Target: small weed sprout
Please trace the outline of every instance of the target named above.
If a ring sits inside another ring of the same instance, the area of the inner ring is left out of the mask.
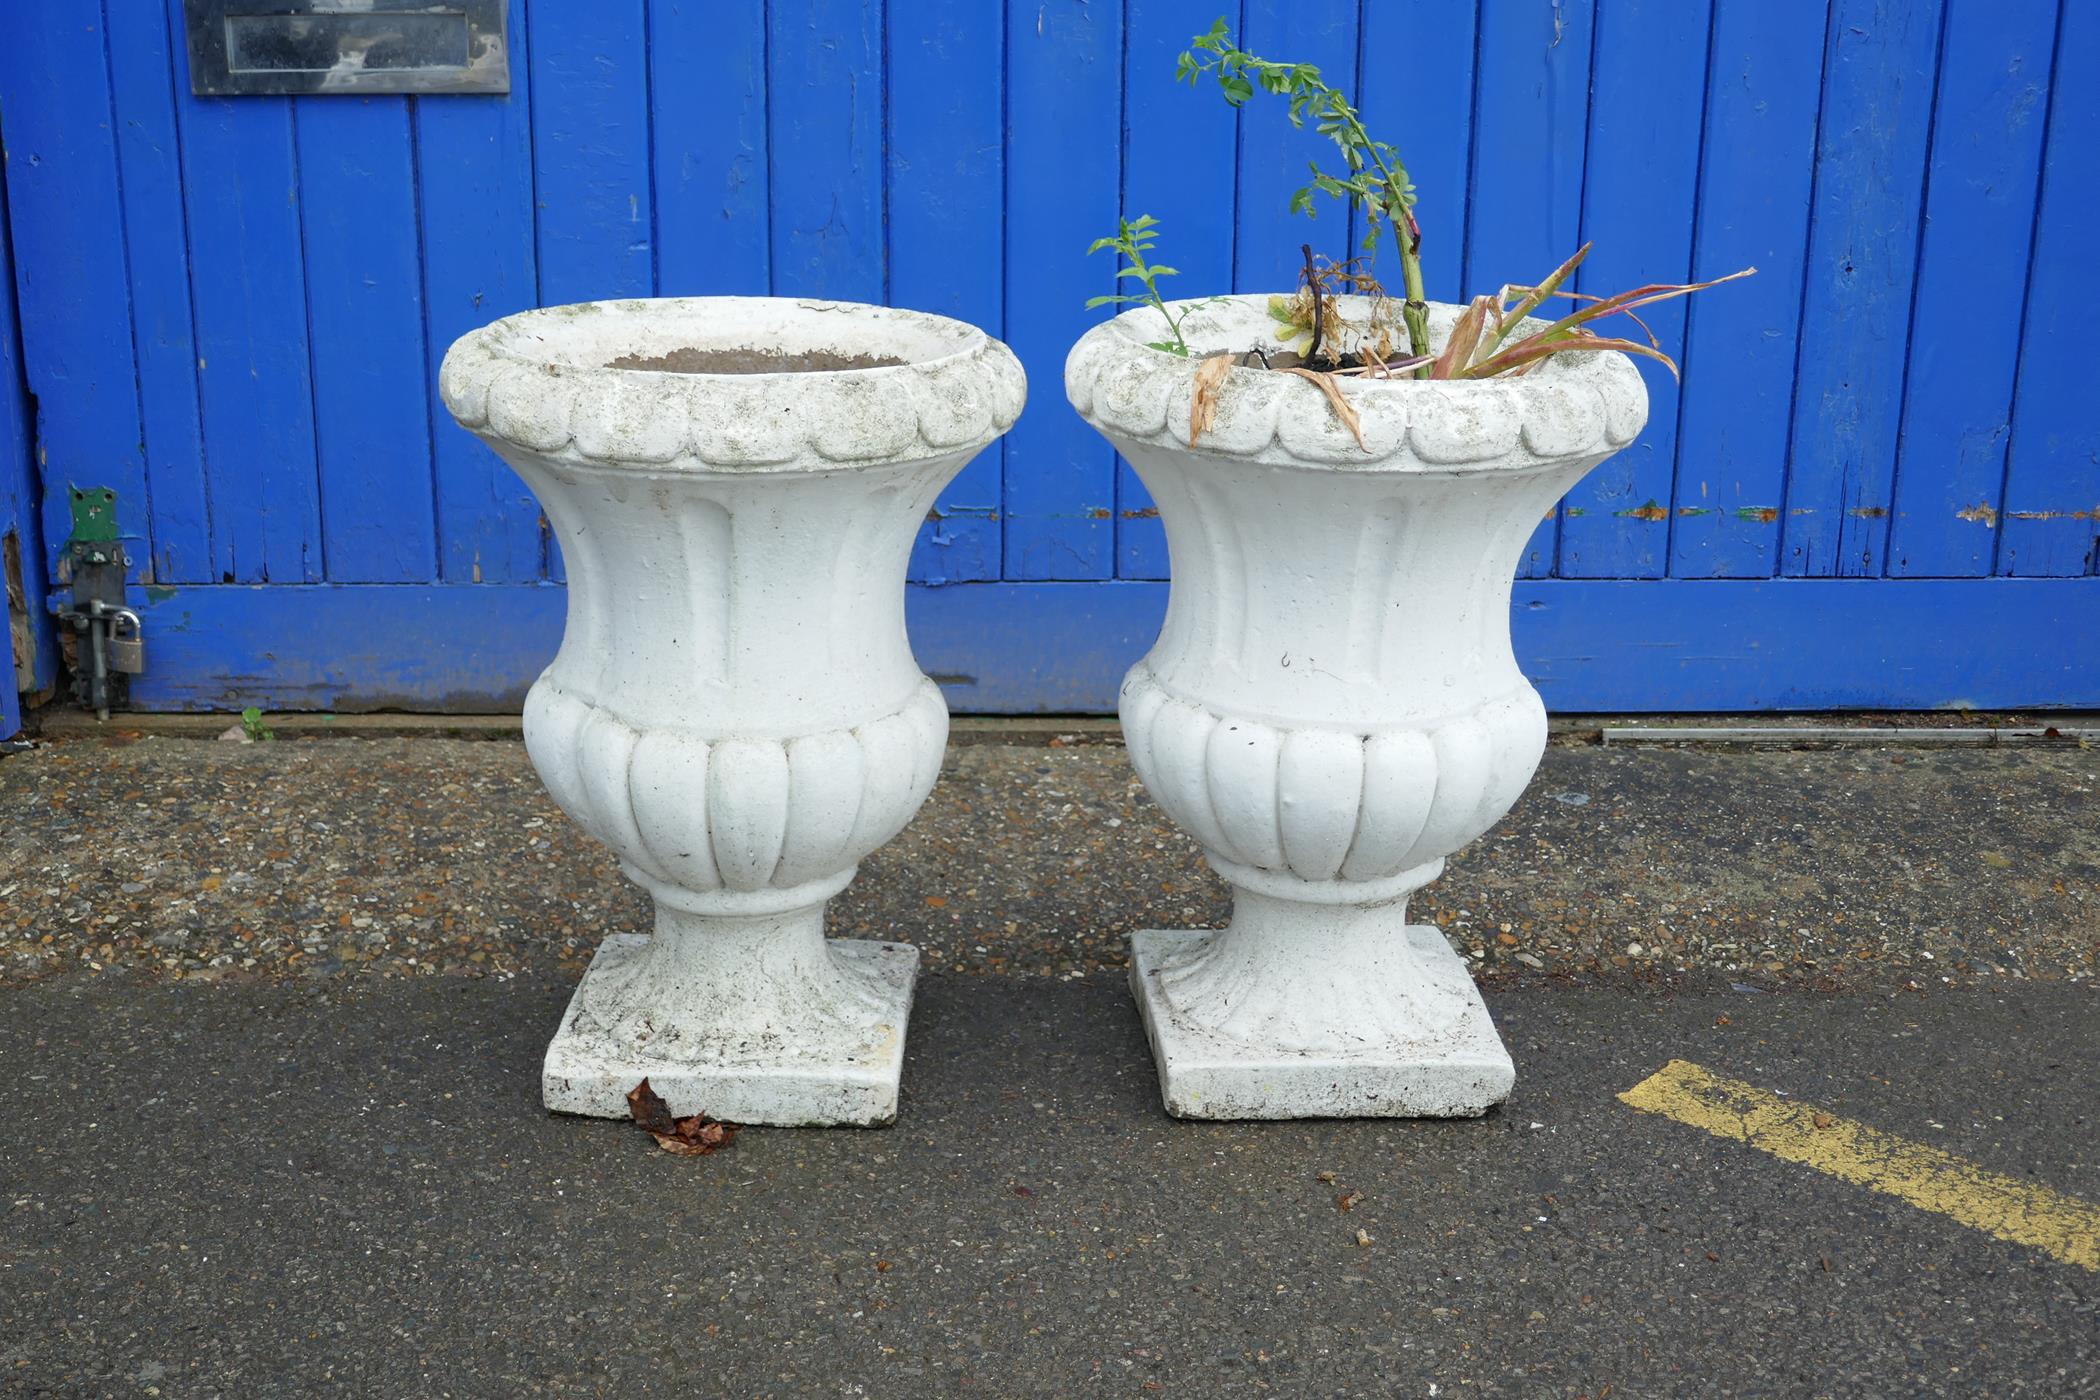
[[[241,725],[244,736],[251,742],[261,742],[275,739],[274,731],[264,722],[263,713],[258,707],[250,706],[241,710]]]
[[[1153,306],[1166,322],[1170,335],[1168,340],[1148,343],[1150,348],[1184,357],[1191,354],[1181,331],[1181,321],[1187,317],[1187,310],[1178,318],[1169,310],[1157,287],[1157,278],[1178,275],[1178,269],[1148,263],[1144,254],[1155,244],[1159,221],[1150,215],[1142,215],[1134,221],[1119,218],[1119,234],[1098,239],[1088,248],[1088,255],[1111,248],[1119,255],[1118,280],[1134,278],[1143,286],[1143,294],[1110,294],[1093,297],[1084,304],[1090,310],[1104,305],[1136,303]]]

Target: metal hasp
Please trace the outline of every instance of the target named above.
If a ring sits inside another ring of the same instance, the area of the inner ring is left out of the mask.
[[[58,582],[70,586],[70,605],[56,612],[60,621],[80,637],[74,668],[74,691],[79,702],[94,709],[99,719],[107,719],[113,705],[123,702],[127,676],[143,671],[142,621],[126,604],[125,589],[129,560],[116,531],[115,492],[103,486],[85,489],[70,488],[73,529],[58,561]]]
[[[184,0],[192,90],[196,95],[444,93],[506,94],[510,90],[506,5],[503,0],[445,0],[441,3],[388,3],[384,0]]]

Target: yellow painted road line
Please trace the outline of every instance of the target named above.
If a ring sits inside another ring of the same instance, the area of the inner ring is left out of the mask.
[[[1946,1216],[2005,1241],[2035,1248],[2062,1262],[2100,1272],[2100,1207],[2021,1179],[1989,1171],[1943,1151],[1909,1141],[1678,1060],[1617,1097],[1632,1107],[1675,1120]]]

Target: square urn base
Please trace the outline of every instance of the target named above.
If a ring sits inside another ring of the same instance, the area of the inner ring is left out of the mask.
[[[1177,1017],[1161,996],[1154,976],[1165,958],[1212,935],[1210,930],[1144,930],[1133,934],[1131,980],[1159,1073],[1165,1108],[1177,1118],[1220,1120],[1274,1120],[1304,1118],[1421,1117],[1476,1117],[1507,1098],[1514,1084],[1514,1067],[1465,965],[1437,928],[1409,925],[1406,935],[1424,976],[1456,993],[1465,1005],[1459,1020],[1420,1040],[1399,1040],[1342,1051],[1302,1051],[1252,1045],[1218,1035]]]
[[[781,1126],[883,1126],[896,1119],[905,1037],[919,962],[918,950],[907,945],[860,940],[828,940],[829,951],[842,963],[863,971],[885,994],[888,1004],[872,1029],[850,1032],[827,1028],[802,1036],[769,1037],[761,1049],[718,1062],[650,1057],[577,1025],[584,989],[595,978],[612,974],[647,948],[648,936],[622,933],[604,938],[571,1001],[543,1062],[543,1100],[549,1111],[609,1118],[629,1117],[626,1095],[645,1077],[677,1116],[701,1112],[727,1123]]]

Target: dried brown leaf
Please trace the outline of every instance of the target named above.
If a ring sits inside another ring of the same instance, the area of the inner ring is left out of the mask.
[[[1498,299],[1492,296],[1482,295],[1474,298],[1455,323],[1444,348],[1433,366],[1430,378],[1440,380],[1453,378],[1468,368],[1485,332],[1489,316],[1498,306]]]
[[[1361,431],[1360,417],[1341,392],[1339,383],[1333,374],[1295,367],[1278,371],[1299,376],[1317,384],[1326,395],[1337,417],[1351,432],[1361,449],[1368,453],[1369,449]]]
[[[738,1129],[736,1125],[712,1120],[704,1112],[675,1118],[666,1103],[645,1078],[626,1096],[632,1121],[651,1136],[662,1150],[681,1156],[709,1155],[730,1145]]]
[[[666,1102],[653,1089],[648,1079],[644,1078],[626,1096],[632,1121],[646,1132],[654,1133],[675,1131],[675,1119]]]
[[[1223,384],[1235,357],[1228,351],[1205,359],[1197,369],[1193,385],[1188,443],[1191,448],[1196,447],[1198,437],[1214,425]]]

